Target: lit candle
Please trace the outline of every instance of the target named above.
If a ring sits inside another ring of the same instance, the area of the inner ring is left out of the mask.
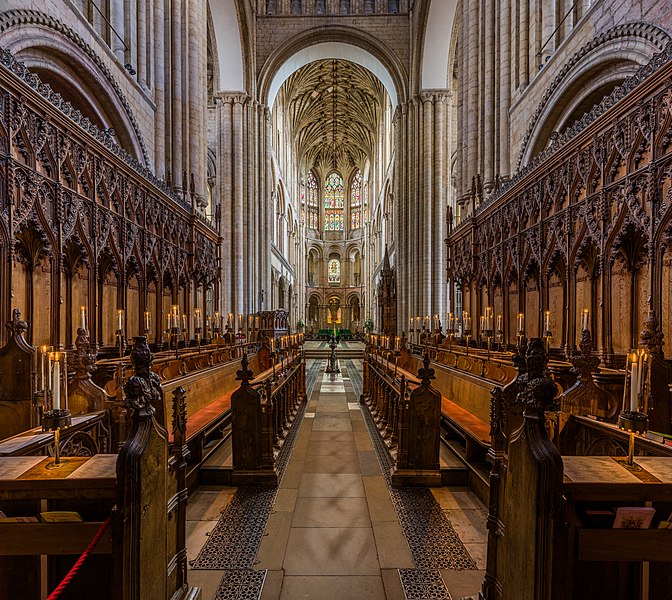
[[[194,311],[195,328],[200,329],[201,327],[201,311],[199,308],[195,308]]]
[[[635,412],[637,411],[638,403],[638,390],[639,386],[638,377],[639,369],[637,352],[633,352],[631,359],[631,368],[630,391],[630,411]]]
[[[522,336],[523,334],[524,336],[524,313],[520,312],[518,313],[517,314],[517,326],[518,334]]]
[[[150,311],[145,311],[144,313],[145,331],[149,331],[151,327],[151,315]]]
[[[483,315],[481,315],[480,318],[480,325],[481,331],[484,331],[486,328],[486,317]]]
[[[503,331],[503,318],[501,314],[497,315],[497,331],[498,333],[502,333]]]
[[[220,320],[220,316],[219,311],[215,311],[214,315],[213,322],[215,328],[219,328]]]
[[[80,328],[86,330],[87,330],[86,308],[85,306],[81,306],[80,309]]]
[[[544,331],[546,336],[550,336],[551,330],[550,320],[551,314],[549,310],[545,311],[545,327]]]
[[[584,308],[582,312],[582,331],[585,331],[589,329],[588,325],[589,319],[589,310],[588,308]]]
[[[244,315],[240,314],[238,316],[238,329],[241,330],[242,330],[243,326],[243,316]]]
[[[233,313],[229,313],[227,319],[227,327],[232,328],[233,324]]]
[[[46,374],[46,389],[50,392],[53,388],[53,380],[52,367],[53,357],[51,352],[47,353],[48,362]]]
[[[122,331],[123,329],[123,313],[124,313],[123,309],[119,309],[117,310],[118,322],[118,330]]]
[[[53,356],[53,408],[56,410],[60,410],[60,353],[54,353]]]
[[[493,312],[492,307],[486,307],[486,321],[485,326],[486,324],[486,330],[490,332],[493,330],[493,322],[492,318]]]
[[[186,331],[187,329],[187,316],[188,315],[184,314],[182,316],[182,329]],[[177,322],[176,325],[177,327]]]
[[[41,389],[45,390],[49,388],[46,374],[46,364],[45,357],[48,349],[46,345],[42,345],[41,348],[40,359],[41,357]]]
[[[167,320],[167,322],[166,329],[169,330],[171,329],[171,314],[170,312],[166,314]]]

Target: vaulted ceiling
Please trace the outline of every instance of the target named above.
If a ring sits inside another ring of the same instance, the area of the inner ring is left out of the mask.
[[[300,162],[302,170],[314,168],[325,174],[334,168],[343,172],[355,166],[363,169],[367,160],[373,161],[384,112],[389,100],[384,87],[375,75],[357,64],[341,60],[320,60],[307,65],[289,77],[280,90],[275,107],[282,107],[286,124],[290,129],[290,136],[294,143],[295,156]]]

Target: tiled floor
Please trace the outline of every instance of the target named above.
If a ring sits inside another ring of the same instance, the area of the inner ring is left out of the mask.
[[[261,600],[335,599],[342,600],[400,600],[404,598],[399,569],[414,570],[416,566],[405,538],[349,379],[338,376],[335,381],[325,375],[319,377],[308,405],[306,415],[297,438],[257,555],[256,570],[267,570]],[[441,570],[440,574],[454,600],[477,594],[482,582],[485,556],[485,508],[468,490],[439,488],[432,493],[477,565],[478,570]],[[191,497],[188,514],[188,552],[191,559],[197,555],[235,490],[202,488]],[[228,597],[217,591],[223,576],[229,581],[229,572],[210,570],[190,570],[189,583],[201,587],[204,600]],[[402,571],[401,576],[412,580],[414,571]]]

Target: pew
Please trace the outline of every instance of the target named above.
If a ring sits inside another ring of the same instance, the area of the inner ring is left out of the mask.
[[[186,528],[186,453],[185,434],[188,422],[184,390],[177,387],[172,396],[172,445],[168,440],[168,433],[156,420],[154,407],[162,391],[158,377],[150,372],[151,354],[144,338],[136,338],[131,357],[135,373],[125,384],[125,405],[130,414],[130,429],[128,438],[118,454],[99,454],[89,457],[66,457],[57,465],[51,457],[36,456],[0,458],[0,509],[9,517],[26,517],[53,510],[78,512],[83,520],[63,522],[0,522],[0,599],[38,599],[54,590],[95,535],[100,538],[93,552],[65,588],[63,597],[97,598],[107,600],[196,600],[201,592],[187,583]],[[40,555],[47,555],[46,562],[40,560]]]
[[[186,395],[190,418],[185,436],[190,455],[188,479],[190,490],[198,483],[198,469],[229,435],[231,424],[231,395],[238,386],[236,376],[244,354],[249,353],[251,366],[258,368],[257,343],[228,345],[213,344],[196,349],[192,348],[159,353],[150,368],[162,384],[162,396],[156,401],[157,421],[166,428],[171,421],[172,393],[179,388],[183,388]],[[135,373],[127,357],[100,361],[97,365],[102,373],[98,380],[108,393],[119,398],[122,394],[122,384]]]
[[[494,388],[492,396],[492,437],[486,573],[479,597],[486,600],[534,600],[606,598],[666,598],[672,578],[672,530],[654,528],[657,522],[668,517],[672,500],[672,457],[638,456],[635,469],[609,456],[562,456],[547,433],[546,415],[556,410],[555,387],[547,367],[548,361],[542,339],[532,339],[527,347],[522,345],[517,362],[518,376],[506,386]],[[596,512],[618,507],[651,506],[656,509],[653,528],[635,530],[613,529],[610,521],[604,529]]]

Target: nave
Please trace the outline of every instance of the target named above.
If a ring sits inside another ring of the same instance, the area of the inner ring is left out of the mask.
[[[486,550],[486,508],[467,488],[392,489],[380,466],[386,463],[386,454],[380,451],[377,433],[366,421],[358,401],[362,385],[362,360],[341,360],[341,374],[325,374],[326,361],[311,358],[307,362],[308,401],[302,421],[294,425],[295,437],[286,462],[279,487],[275,490],[201,486],[190,498],[187,513],[187,548],[190,561],[189,582],[201,588],[203,600],[229,598],[359,600],[418,598],[460,598],[476,596],[483,580]]]

